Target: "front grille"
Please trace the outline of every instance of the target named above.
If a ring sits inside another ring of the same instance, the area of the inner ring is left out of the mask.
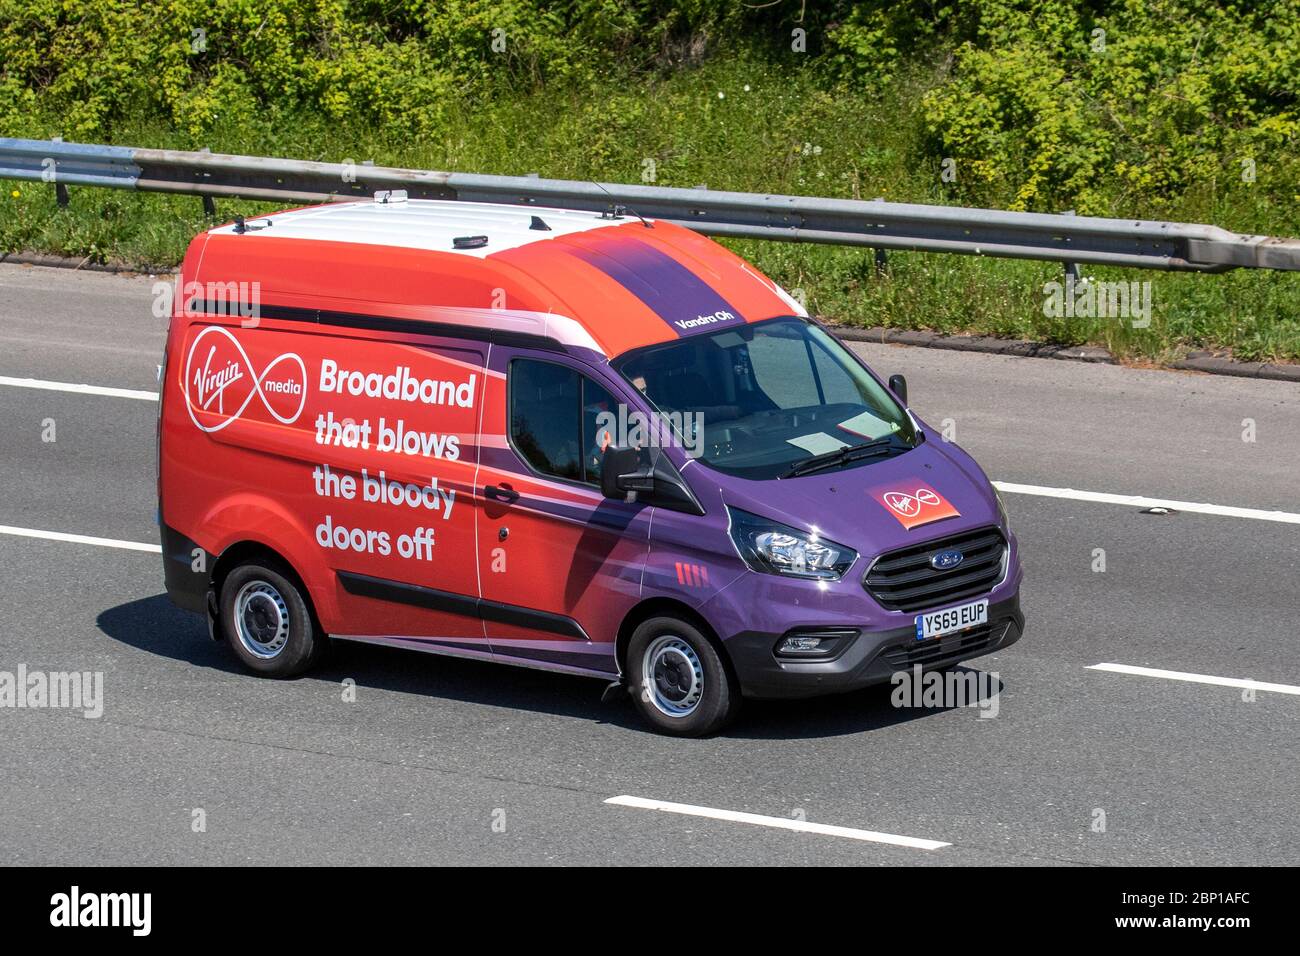
[[[919,664],[923,667],[928,667],[936,663],[958,661],[979,655],[1002,638],[1011,622],[1003,620],[940,638],[923,641],[913,641],[889,648],[879,655],[895,670],[907,669]]]
[[[912,611],[940,607],[991,590],[1001,578],[1006,542],[997,528],[984,528],[886,553],[873,564],[864,578],[864,586],[881,605],[889,610]],[[957,567],[938,571],[929,564],[932,554],[949,549],[962,551],[964,558]]]

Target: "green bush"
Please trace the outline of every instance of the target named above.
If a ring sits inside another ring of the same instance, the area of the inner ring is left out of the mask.
[[[845,17],[833,20],[828,26],[827,34],[830,62],[843,74],[868,83],[882,83],[893,79],[900,64],[924,50],[929,50],[950,25],[953,9],[951,3],[920,0],[875,0],[853,4]]]
[[[1113,4],[1050,0],[1031,4],[997,0],[963,0],[958,18],[966,37],[956,48],[950,75],[928,92],[923,103],[933,153],[957,160],[956,196],[973,201],[1004,195],[1013,184],[1012,208],[1054,210],[1071,206],[1083,214],[1131,215],[1140,208],[1156,214],[1188,190],[1208,183],[1246,190],[1267,179],[1268,188],[1291,195],[1300,180],[1293,155],[1297,140],[1300,67],[1300,2],[1218,3],[1201,0],[1130,0]]]
[[[68,139],[108,138],[126,117],[162,116],[197,138],[235,115],[256,122],[275,111],[316,110],[333,119],[402,126],[413,135],[426,135],[440,127],[448,98],[473,98],[507,87],[531,87],[550,81],[588,86],[615,69],[643,68],[668,55],[674,37],[722,33],[761,15],[741,5],[715,0],[682,0],[672,3],[607,0],[363,0],[0,0],[0,130],[13,130],[31,110],[43,108]]]

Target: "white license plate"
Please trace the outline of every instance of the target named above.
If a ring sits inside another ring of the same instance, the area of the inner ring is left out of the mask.
[[[924,640],[949,634],[988,622],[988,599],[955,607],[923,614],[916,616],[916,640]]]

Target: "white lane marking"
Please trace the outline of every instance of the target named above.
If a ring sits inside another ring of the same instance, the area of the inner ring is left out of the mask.
[[[151,401],[158,401],[158,394],[153,392],[137,390],[23,378],[0,376],[0,385],[36,389]]]
[[[1089,665],[1086,669],[1090,669],[1122,674],[1160,678],[1196,683],[1217,685],[1238,688],[1248,688],[1263,691],[1300,696],[1300,686],[1263,682],[1250,679],[1230,678],[1112,663]]]
[[[156,553],[161,553],[161,545],[66,533],[0,525],[0,533],[17,536],[72,543],[88,544],[97,546]]]
[[[610,798],[603,802],[608,804],[737,822],[795,831],[812,833],[927,850],[934,850],[949,846],[950,843],[838,826],[806,822],[797,820],[662,801],[623,795]]]
[[[1200,503],[1086,491],[994,481],[993,485],[1002,492],[1120,505],[1141,508],[1163,507],[1178,511],[1250,519],[1300,524],[1300,514]]]

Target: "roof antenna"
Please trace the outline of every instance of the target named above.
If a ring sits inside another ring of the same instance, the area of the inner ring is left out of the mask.
[[[534,215],[531,218],[531,222],[529,228],[531,230],[548,231],[552,231],[552,229],[540,216]]]
[[[232,231],[236,234],[244,234],[247,230],[245,219],[243,215],[237,215],[235,218],[235,224]]]
[[[602,214],[602,218],[620,218],[624,210],[630,213],[638,219],[645,228],[649,229],[653,229],[653,224],[647,220],[629,206],[615,203],[613,205],[612,214],[608,213]],[[590,181],[609,196],[613,198],[607,189],[600,182]]]

